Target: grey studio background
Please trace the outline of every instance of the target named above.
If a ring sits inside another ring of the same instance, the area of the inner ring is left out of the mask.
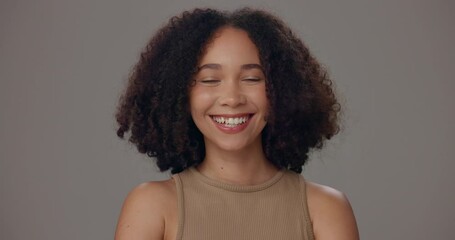
[[[452,239],[455,226],[454,155],[455,82],[454,78],[455,60],[454,5],[453,1],[328,1],[324,0],[300,1],[202,1],[110,1],[106,0],[56,1],[1,0],[0,8],[0,239],[10,240],[23,239],[112,239],[121,205],[126,194],[140,182],[166,178],[168,174],[159,174],[151,161],[136,152],[133,146],[117,138],[114,117],[116,103],[132,66],[153,32],[170,17],[184,10],[200,6],[215,7],[228,10],[244,6],[254,6],[269,10],[282,17],[305,41],[313,53],[330,71],[344,107],[343,131],[320,152],[312,155],[312,160],[303,174],[311,180],[338,188],[348,195],[355,211],[362,239]]]

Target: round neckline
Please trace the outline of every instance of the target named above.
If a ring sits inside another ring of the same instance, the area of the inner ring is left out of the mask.
[[[253,185],[239,185],[222,182],[208,177],[199,172],[195,167],[191,167],[190,169],[189,167],[190,172],[199,180],[204,183],[212,186],[215,187],[229,191],[236,192],[251,192],[260,191],[269,188],[280,180],[284,174],[284,170],[280,170],[271,178],[262,183],[257,184]]]

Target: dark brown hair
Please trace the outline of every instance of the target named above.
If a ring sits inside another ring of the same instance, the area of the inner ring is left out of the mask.
[[[302,172],[302,166],[307,162],[309,149],[322,147],[324,140],[329,139],[338,132],[338,119],[339,105],[331,88],[332,83],[325,71],[310,53],[308,49],[280,19],[264,11],[244,8],[231,13],[210,9],[196,9],[174,17],[154,35],[142,53],[129,79],[128,85],[120,100],[116,117],[119,127],[116,134],[123,139],[125,132],[131,131],[129,141],[136,145],[140,152],[156,158],[157,164],[161,171],[169,170],[173,173],[177,173],[189,167],[199,164],[205,157],[205,147],[202,135],[191,118],[188,93],[191,83],[192,76],[205,47],[215,32],[222,27],[231,26],[246,31],[259,50],[260,58],[266,77],[266,92],[270,105],[270,112],[262,136],[263,149],[268,160],[278,167],[292,170],[298,173]]]

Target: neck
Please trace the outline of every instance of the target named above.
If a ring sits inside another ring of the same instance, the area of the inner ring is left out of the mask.
[[[261,143],[258,146],[249,148],[245,150],[233,151],[224,151],[220,149],[212,148],[210,146],[206,146],[206,159],[197,167],[200,173],[210,178],[228,183],[242,185],[253,185],[262,183],[270,179],[277,173],[278,169],[271,163],[267,160],[263,151]]]

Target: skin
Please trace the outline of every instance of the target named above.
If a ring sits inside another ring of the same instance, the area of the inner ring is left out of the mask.
[[[245,32],[234,28],[223,28],[215,34],[215,39],[207,48],[199,66],[218,66],[213,68],[203,68],[195,76],[195,84],[190,90],[190,103],[192,117],[196,125],[203,135],[206,148],[206,158],[198,168],[200,172],[212,178],[236,184],[255,184],[269,179],[278,171],[266,158],[262,148],[261,133],[266,124],[265,120],[268,109],[268,102],[265,89],[265,77],[261,67],[257,48],[249,39]],[[242,131],[233,133],[227,133],[220,131],[212,118],[213,115],[229,117],[233,115],[238,117],[238,114],[250,116],[247,127]]]
[[[197,167],[200,172],[210,178],[224,182],[242,185],[252,185],[264,182],[274,176],[278,170],[266,158],[262,148],[261,133],[266,124],[266,119],[268,108],[268,103],[265,92],[265,78],[260,65],[258,50],[248,37],[247,33],[241,30],[230,27],[224,27],[217,32],[214,39],[208,46],[199,64],[200,69],[194,77],[195,83],[190,90],[190,98],[191,114],[195,123],[203,134],[206,147],[206,159]],[[177,231],[177,195],[174,181],[171,179],[166,181],[145,183],[138,186],[129,194],[124,203],[118,223],[115,240],[129,239],[175,239]],[[316,239],[352,240],[359,239],[355,218],[349,202],[344,194],[332,188],[307,181],[308,205]],[[249,115],[249,123],[240,131],[226,131],[220,128],[213,119],[214,115],[223,117]]]

